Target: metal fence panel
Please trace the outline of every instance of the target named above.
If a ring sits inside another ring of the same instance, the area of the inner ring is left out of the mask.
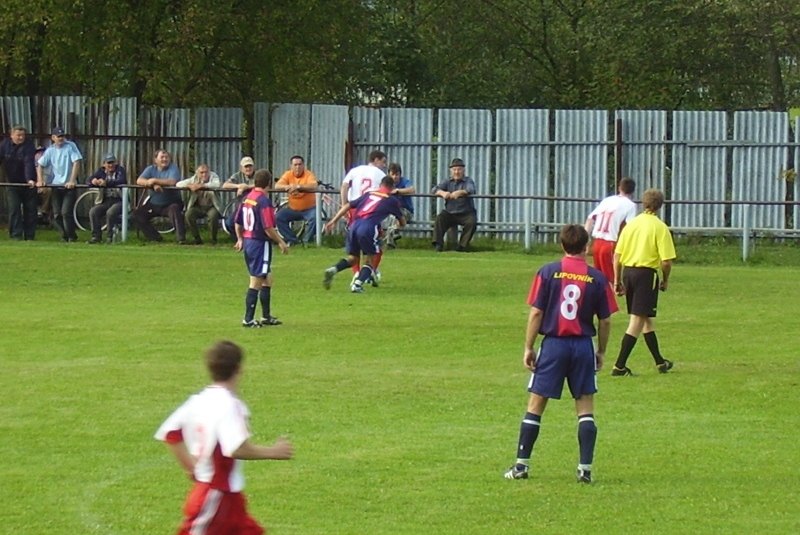
[[[181,109],[154,108],[142,110],[143,121],[142,132],[144,138],[143,145],[140,151],[142,161],[137,173],[142,171],[144,167],[152,163],[157,150],[162,149],[166,150],[170,153],[172,160],[179,168],[183,175],[190,167],[190,109]]]
[[[254,103],[253,120],[253,135],[252,154],[240,153],[240,159],[246,155],[250,155],[259,166],[267,169],[271,169],[270,162],[270,150],[271,146],[270,135],[270,115],[271,105],[267,103]],[[240,170],[239,166],[237,161],[236,172]]]
[[[195,168],[204,163],[208,165],[211,171],[216,172],[223,182],[232,174],[239,170],[240,155],[242,151],[243,119],[243,110],[239,108],[198,108],[195,114],[195,137],[200,139],[195,140]],[[190,172],[184,171],[184,176],[190,176]]]
[[[591,199],[600,199],[608,193],[607,143],[608,139],[608,112],[604,110],[557,110],[556,115],[555,141],[559,143],[555,150],[555,162],[554,195],[560,197],[587,197]],[[554,201],[554,222],[561,224],[583,224],[592,209],[592,203],[579,201]]]
[[[496,195],[547,196],[549,192],[549,162],[550,158],[549,137],[549,111],[545,109],[497,109],[496,128],[496,189]],[[499,223],[521,223],[525,221],[525,202],[520,199],[498,199],[496,218]],[[547,205],[547,200],[533,200],[532,205],[531,222],[538,223],[549,221]],[[500,235],[509,239],[518,240],[522,234],[518,225],[499,226],[498,231],[508,230]]]
[[[27,132],[32,134],[35,133],[31,105],[31,99],[28,97],[0,97],[0,127],[3,132],[10,132],[11,128],[16,125],[20,125],[26,128]]]
[[[349,120],[348,107],[339,105],[313,105],[311,118],[310,149],[308,160],[309,168],[313,170],[317,179],[331,184],[338,188],[345,173],[345,151],[348,140]]]
[[[672,162],[671,200],[711,200],[722,201],[726,199],[726,185],[727,167],[725,142],[727,135],[727,113],[720,111],[676,111],[673,115],[673,140],[680,143],[673,145]],[[671,225],[678,227],[725,227],[725,209],[723,205],[708,205],[696,204],[688,205],[674,204],[671,208]],[[712,146],[717,142],[720,146]]]
[[[788,142],[788,115],[783,112],[759,112],[747,111],[734,113],[734,141],[741,142],[745,146],[735,146],[733,150],[733,177],[732,199],[736,201],[783,201],[785,197],[785,183],[781,178],[781,173],[786,165],[788,152],[786,146],[746,146],[747,143],[766,144],[779,144]],[[784,229],[784,206],[755,205],[747,206],[734,205],[732,211],[732,226],[737,227],[743,226],[743,210],[750,210],[750,223],[753,228]]]
[[[665,191],[665,146],[662,142],[667,139],[666,127],[667,123],[667,111],[656,111],[652,110],[638,111],[623,110],[616,112],[616,119],[621,121],[622,127],[623,154],[616,154],[616,158],[622,158],[622,177],[628,176],[635,180],[639,191],[643,191],[649,188],[655,188]]]
[[[433,139],[433,109],[390,108],[382,110],[382,125],[384,148],[387,154],[389,163],[394,162],[401,164],[402,174],[410,180],[419,194],[427,194],[434,184],[433,149],[431,143]],[[414,219],[424,221],[433,219],[431,197],[415,197],[411,200],[414,207]]]
[[[383,130],[381,124],[381,110],[377,108],[357,107],[353,107],[352,139],[354,144],[353,151],[353,160],[351,168],[366,163],[369,153],[373,150],[383,150]],[[345,171],[336,183],[337,187],[341,185],[343,179],[346,173],[350,169],[345,169]]]
[[[800,230],[800,205],[794,205],[792,211],[792,221],[794,230]],[[793,182],[794,192],[793,199],[796,201],[800,201],[800,177],[796,177]],[[795,147],[794,156],[794,170],[797,171],[800,166],[800,145]],[[796,117],[795,122],[794,133],[796,142],[800,137],[800,117]]]
[[[449,164],[453,158],[461,158],[465,163],[465,176],[473,178],[478,196],[492,194],[491,185],[493,178],[492,153],[490,143],[492,139],[492,115],[491,110],[440,109],[438,120],[438,136],[441,144],[438,151],[437,166],[437,183],[450,178]],[[492,222],[492,203],[487,199],[475,199],[478,223]]]
[[[127,98],[117,97],[104,102],[92,104],[89,109],[86,136],[84,143],[86,149],[84,153],[84,175],[88,176],[101,167],[103,154],[110,153],[114,154],[117,159],[118,164],[124,167],[127,173],[129,183],[137,179],[137,168],[136,141],[138,122],[138,103],[136,98]]]
[[[301,155],[311,164],[309,156],[311,145],[311,116],[312,106],[308,104],[276,104],[273,108],[271,116],[273,147],[272,157],[273,161],[272,165],[274,174],[278,179],[290,165],[290,158],[294,155]],[[257,168],[262,165],[257,161]]]

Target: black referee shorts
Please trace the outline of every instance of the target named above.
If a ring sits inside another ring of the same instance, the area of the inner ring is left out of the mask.
[[[659,281],[658,272],[652,268],[634,267],[629,267],[625,266],[623,270],[622,277],[625,290],[627,308],[627,312],[632,315],[648,317],[656,317],[659,289]]]

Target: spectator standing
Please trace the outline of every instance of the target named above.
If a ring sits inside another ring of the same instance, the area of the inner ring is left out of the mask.
[[[185,245],[185,229],[183,213],[183,203],[180,191],[174,188],[181,178],[180,170],[171,160],[170,153],[163,149],[158,149],[154,157],[154,163],[145,168],[137,179],[137,185],[151,188],[152,192],[133,213],[134,219],[148,241],[160,242],[164,239],[151,222],[154,217],[167,217],[175,228],[176,242],[180,245]]]
[[[14,185],[6,187],[6,194],[9,219],[9,235],[12,240],[34,240],[37,222],[37,212],[38,202],[36,185],[37,181],[34,156],[36,150],[33,141],[27,138],[27,130],[21,124],[12,127],[9,137],[0,144],[0,163],[5,173],[5,181]]]
[[[437,252],[442,252],[444,245],[444,235],[452,228],[462,227],[461,235],[455,250],[463,253],[469,250],[469,246],[477,227],[477,213],[471,196],[476,194],[476,187],[474,181],[465,175],[465,164],[462,159],[454,158],[449,166],[451,178],[435,185],[433,193],[445,199],[444,209],[437,215],[434,227],[433,246]]]
[[[275,190],[287,192],[288,198],[288,204],[276,212],[276,221],[278,230],[290,247],[302,241],[308,243],[312,240],[316,233],[316,196],[314,192],[318,188],[318,183],[314,174],[305,167],[305,162],[303,156],[295,155],[290,160],[291,168],[284,173],[275,185]],[[290,223],[299,220],[306,221],[306,234],[301,238],[295,235],[291,228]]]
[[[120,187],[127,184],[127,177],[125,168],[117,163],[116,155],[108,153],[103,156],[101,168],[91,175],[87,181],[88,185],[98,188],[98,202],[89,211],[92,238],[86,243],[93,244],[101,243],[102,237],[102,219],[106,216],[108,233],[107,242],[112,244],[115,228],[120,224],[122,207]]]
[[[37,186],[44,187],[44,168],[51,168],[50,185],[51,189],[51,201],[53,213],[53,224],[60,232],[62,242],[77,242],[76,226],[73,216],[73,209],[78,196],[75,187],[81,166],[82,156],[76,144],[65,139],[65,133],[62,127],[54,127],[51,132],[52,145],[48,147],[37,163]]]

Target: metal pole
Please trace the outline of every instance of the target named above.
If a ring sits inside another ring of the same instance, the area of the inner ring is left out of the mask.
[[[532,224],[531,220],[532,216],[532,199],[524,199],[524,244],[525,250],[530,250],[532,241],[531,236],[531,230]]]
[[[121,240],[123,243],[127,241],[128,223],[129,192],[129,188],[123,187],[120,189],[122,190],[121,229]]]
[[[315,193],[316,207],[316,212],[315,216],[316,226],[316,245],[321,248],[322,245],[322,237],[323,233],[321,211],[322,213],[322,193],[318,191]],[[328,215],[331,217],[333,215]]]
[[[743,214],[742,245],[742,260],[747,261],[749,256],[750,246],[750,205],[744,205],[742,210]]]

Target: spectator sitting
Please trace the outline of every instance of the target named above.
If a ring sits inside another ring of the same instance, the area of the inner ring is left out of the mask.
[[[177,243],[185,246],[185,226],[182,212],[183,204],[180,191],[176,189],[165,189],[174,187],[181,178],[179,168],[171,160],[170,154],[165,149],[159,149],[155,154],[154,163],[146,168],[137,179],[137,185],[152,188],[153,192],[138,208],[133,211],[133,217],[138,227],[148,241],[162,242],[163,238],[153,225],[151,220],[155,217],[165,217],[170,220],[175,229]]]
[[[234,174],[222,185],[222,189],[229,190],[236,189],[236,207],[240,204],[247,192],[253,189],[255,171],[255,167],[253,158],[246,156],[240,160],[240,171]],[[225,218],[225,225],[228,232],[234,242],[237,241],[235,230],[234,220],[236,209],[235,209]]]
[[[314,192],[317,188],[318,183],[313,173],[305,167],[304,157],[296,155],[291,158],[291,169],[286,171],[274,186],[276,190],[288,192],[288,204],[276,212],[276,223],[278,230],[290,246],[296,244],[301,240],[291,229],[290,222],[301,220],[306,221],[306,231],[302,241],[309,243],[316,232],[316,197]]]
[[[122,207],[120,186],[127,185],[127,177],[125,168],[117,163],[116,157],[111,152],[103,156],[102,165],[97,171],[88,178],[87,184],[98,188],[98,197],[96,203],[89,211],[92,237],[87,243],[92,244],[99,244],[102,239],[102,218],[106,216],[108,233],[107,242],[112,243],[114,230],[120,223]]]
[[[197,167],[194,176],[177,183],[177,187],[183,187],[188,188],[190,192],[185,217],[186,224],[194,239],[194,244],[199,245],[203,243],[201,239],[197,222],[199,218],[206,218],[210,232],[212,244],[216,244],[220,216],[222,209],[217,194],[212,190],[220,187],[221,181],[217,173],[211,172],[207,164],[202,164]]]
[[[445,199],[445,206],[443,211],[438,214],[435,221],[433,242],[432,244],[437,252],[442,252],[444,234],[452,228],[456,229],[459,225],[463,227],[460,239],[455,251],[466,252],[477,227],[477,215],[473,200],[470,196],[476,194],[476,187],[474,181],[470,178],[465,176],[465,165],[463,160],[455,157],[450,164],[451,178],[440,183],[434,187],[434,194]]]
[[[387,169],[387,174],[393,179],[394,187],[391,191],[391,194],[400,196],[401,210],[405,218],[407,223],[413,220],[414,209],[411,196],[416,191],[411,181],[407,178],[402,176],[402,169],[399,163],[391,163]],[[400,233],[398,221],[394,216],[390,216],[387,220],[386,241],[388,248],[396,248],[396,241],[402,237]]]

